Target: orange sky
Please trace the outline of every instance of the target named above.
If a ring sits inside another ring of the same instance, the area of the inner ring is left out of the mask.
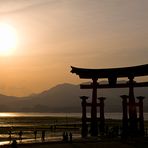
[[[98,68],[117,67],[139,65],[148,63],[147,56],[148,58],[148,28],[147,30],[148,22],[148,0],[92,0],[94,1],[86,0],[31,0],[27,1],[21,0],[2,0],[0,3],[0,22],[7,23],[15,28],[19,38],[19,42],[13,55],[7,57],[0,55],[0,66],[1,70],[0,85],[0,93],[10,95],[24,96],[33,93],[41,92],[42,91],[60,83],[77,83],[81,82],[78,77],[70,73],[70,65],[81,67]]]

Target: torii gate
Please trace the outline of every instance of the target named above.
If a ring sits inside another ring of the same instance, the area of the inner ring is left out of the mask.
[[[71,66],[72,69],[71,72],[77,74],[80,78],[85,79],[92,79],[92,83],[87,85],[85,84],[81,84],[80,87],[82,89],[92,89],[92,102],[88,104],[91,108],[91,121],[90,119],[91,125],[91,135],[93,136],[97,136],[98,134],[98,129],[97,108],[98,105],[97,100],[97,89],[106,88],[124,88],[128,87],[129,89],[129,96],[122,95],[123,103],[123,130],[123,134],[127,133],[127,127],[130,134],[136,135],[138,130],[138,126],[137,113],[136,106],[139,106],[139,121],[141,133],[143,133],[144,128],[143,107],[143,98],[142,96],[138,97],[140,103],[136,103],[135,100],[134,91],[134,87],[148,87],[148,82],[135,82],[133,78],[143,76],[148,76],[148,64],[143,65],[130,67],[115,68],[103,69],[93,69],[79,68]],[[86,135],[85,131],[86,127],[85,123],[87,119],[85,115],[85,108],[87,105],[86,100],[87,98],[83,96],[82,101],[83,112],[82,119],[82,137],[83,135],[87,136]],[[122,77],[127,77],[128,79],[128,83],[122,84],[118,84],[117,82],[117,78],[124,78]],[[96,81],[103,78],[107,78],[109,82],[109,84],[100,84]],[[103,118],[104,114],[103,110],[101,114],[100,112],[100,117],[102,116]],[[127,112],[127,107],[129,107],[129,109]],[[128,113],[129,115],[129,121],[128,118]],[[128,102],[127,100],[128,97]],[[83,105],[85,104],[86,106]]]

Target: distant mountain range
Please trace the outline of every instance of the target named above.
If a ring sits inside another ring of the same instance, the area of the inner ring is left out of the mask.
[[[60,84],[48,90],[44,91],[41,93],[32,95],[25,97],[19,97],[0,95],[0,112],[81,112],[81,103],[80,96],[84,95],[89,96],[88,102],[90,102],[92,93],[91,95],[92,90],[81,90],[79,86],[79,85],[64,83],[65,84]],[[128,96],[128,89],[125,89],[118,88],[114,89],[98,89],[98,97],[106,97],[105,104],[105,111],[108,112],[117,112],[122,111],[122,101],[120,97],[120,95],[127,94]],[[144,100],[144,111],[148,113],[148,88],[135,88],[135,96],[139,96],[141,95],[146,97]]]

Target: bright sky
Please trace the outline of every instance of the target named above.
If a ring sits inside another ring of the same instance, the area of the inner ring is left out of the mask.
[[[148,63],[148,0],[0,0],[0,23],[6,23],[13,27],[17,31],[18,39],[18,44],[13,54],[9,56],[0,55],[0,66],[1,70],[0,75],[0,93],[10,95],[16,95],[21,96],[39,92],[48,89],[57,84],[66,82],[71,83],[79,83],[80,81],[78,77],[70,73],[70,65],[74,66],[92,68],[100,68],[117,67],[139,65]]]

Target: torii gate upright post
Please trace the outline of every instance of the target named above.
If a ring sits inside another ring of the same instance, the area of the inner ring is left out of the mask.
[[[92,83],[93,88],[92,97],[91,112],[91,136],[98,136],[98,131],[97,116],[97,78],[95,78],[91,79],[93,80],[93,85]]]
[[[100,134],[103,135],[105,131],[105,123],[104,110],[104,100],[107,98],[103,97],[99,97],[98,99],[100,102]]]
[[[129,78],[129,124],[130,122],[129,128],[131,135],[137,135],[138,128],[137,124],[138,126],[137,121],[137,115],[136,106],[134,94],[134,82],[135,84],[134,79],[134,78],[135,77],[131,76]]]
[[[128,113],[127,109],[128,103],[127,101],[128,97],[127,95],[122,95],[120,96],[122,99],[122,105],[123,111],[122,124],[122,137],[123,139],[127,138],[128,132]]]
[[[146,98],[142,96],[138,96],[137,98],[139,101],[139,128],[141,136],[144,136],[144,121],[143,108],[143,99]]]
[[[89,98],[86,96],[81,96],[80,99],[82,99],[82,104],[81,102],[82,106],[82,127],[81,134],[83,138],[87,137],[88,133],[88,127],[86,122],[87,120],[86,114],[86,110],[87,102],[85,101]]]

